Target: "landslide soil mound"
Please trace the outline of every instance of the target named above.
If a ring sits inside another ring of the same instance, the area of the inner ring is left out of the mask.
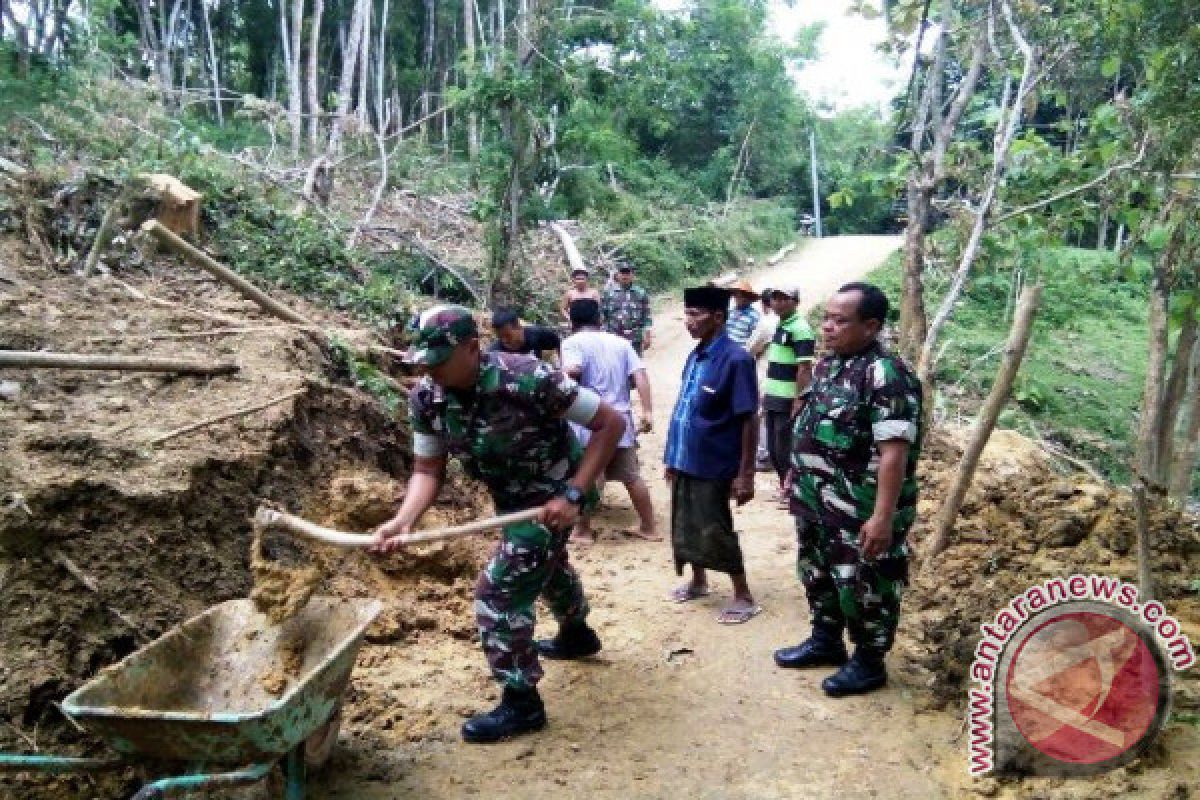
[[[0,235],[0,348],[237,360],[239,373],[210,379],[163,374],[3,369],[0,377],[0,605],[0,750],[103,754],[105,747],[69,726],[55,703],[95,673],[209,605],[249,593],[250,518],[261,499],[324,524],[362,531],[391,515],[411,465],[408,431],[371,396],[338,382],[350,383],[313,340],[267,316],[224,285],[172,260],[119,241],[107,273],[85,279],[44,245],[59,243],[49,225],[40,237]],[[381,596],[386,609],[369,636],[397,644],[428,630],[469,636],[466,590],[484,554],[480,541],[466,541],[425,548],[387,572],[365,554],[313,551],[327,577],[321,593]],[[105,778],[0,775],[0,797],[128,797],[143,776],[128,772]],[[479,494],[457,475],[431,522],[461,521],[478,514]],[[258,412],[211,425],[154,446],[154,436],[206,418],[279,397],[299,388],[301,394]],[[276,297],[329,327],[352,329],[350,322],[280,292]]]
[[[1115,576],[1133,584],[1137,582],[1135,513],[1130,492],[1080,476],[1068,477],[1055,473],[1036,443],[1012,431],[997,431],[990,441],[958,518],[952,546],[924,569],[916,570],[907,595],[895,654],[897,663],[915,685],[928,689],[930,702],[939,709],[961,701],[975,647],[981,636],[979,627],[1024,590],[1046,579],[1074,574]],[[1200,635],[1200,599],[1191,585],[1200,571],[1200,521],[1193,515],[1166,510],[1153,514],[1150,521],[1157,595],[1194,643]],[[914,539],[921,546],[959,464],[965,433],[937,431],[927,442],[922,464],[923,492]],[[1194,670],[1179,675],[1175,710],[1195,712],[1200,706],[1200,688]]]

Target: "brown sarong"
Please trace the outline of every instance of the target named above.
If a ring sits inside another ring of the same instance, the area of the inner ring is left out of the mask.
[[[707,480],[695,478],[682,473],[676,473],[672,487],[672,544],[677,574],[682,574],[684,564],[734,575],[744,575],[743,557],[733,524],[730,502],[731,481]]]

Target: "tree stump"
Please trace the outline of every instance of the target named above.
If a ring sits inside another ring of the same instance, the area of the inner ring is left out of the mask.
[[[166,174],[146,174],[139,177],[153,190],[159,194],[159,204],[156,216],[159,223],[178,235],[190,234],[197,235],[200,229],[199,216],[202,194],[190,188],[174,177]]]

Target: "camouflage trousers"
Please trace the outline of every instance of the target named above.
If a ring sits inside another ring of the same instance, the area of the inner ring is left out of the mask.
[[[534,641],[535,603],[541,597],[560,624],[583,621],[589,609],[578,574],[568,562],[566,546],[569,531],[557,533],[536,522],[524,522],[504,527],[502,540],[478,579],[474,606],[483,650],[495,678],[509,687],[520,690],[533,688],[543,675]]]
[[[903,587],[907,582],[908,561],[907,546],[900,536],[886,554],[871,562],[862,559],[859,532],[797,516],[796,523],[798,546],[797,573],[805,589],[814,626],[848,631],[850,639],[856,646],[882,654],[891,648],[895,637]]]

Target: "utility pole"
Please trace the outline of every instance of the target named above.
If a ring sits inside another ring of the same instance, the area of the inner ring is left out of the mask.
[[[822,238],[822,227],[819,194],[817,160],[817,154],[815,142],[815,130],[810,129],[810,164],[811,170],[813,215],[815,226],[815,234],[817,238]]]

